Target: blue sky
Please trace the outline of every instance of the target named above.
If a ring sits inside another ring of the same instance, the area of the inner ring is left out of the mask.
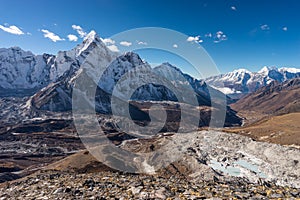
[[[82,41],[77,31],[79,25],[85,33],[94,30],[103,38],[108,38],[113,35],[126,30],[141,27],[162,27],[172,29],[192,37],[190,39],[202,45],[214,60],[221,72],[227,72],[237,68],[246,68],[252,71],[256,71],[266,65],[280,67],[284,66],[300,68],[300,1],[294,0],[260,0],[212,0],[182,1],[156,0],[150,1],[126,0],[93,0],[79,1],[71,0],[59,1],[55,0],[47,1],[37,1],[33,0],[23,1],[11,0],[9,1],[1,1],[0,12],[0,47],[19,46],[25,50],[29,50],[37,54],[44,53],[56,54],[58,50],[69,50]],[[141,56],[151,63],[158,63],[166,61],[179,65],[185,62],[172,61],[172,56],[156,54],[151,55],[150,51],[142,51]],[[70,38],[74,41],[69,41],[68,34]]]

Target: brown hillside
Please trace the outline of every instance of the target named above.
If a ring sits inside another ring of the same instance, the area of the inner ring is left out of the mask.
[[[298,79],[293,79],[286,82],[280,84],[275,82],[273,82],[267,86],[264,87],[255,92],[248,95],[231,105],[232,108],[238,112],[243,111],[253,111],[264,114],[275,114],[285,110],[290,111],[296,112],[300,111],[299,103],[300,97],[300,78],[296,78]]]
[[[294,146],[295,145],[300,147],[300,112],[296,113],[292,113],[278,116],[269,117],[255,123],[249,126],[227,130],[229,132],[237,133],[248,136],[256,140],[261,141],[269,142],[284,145],[290,145]]]

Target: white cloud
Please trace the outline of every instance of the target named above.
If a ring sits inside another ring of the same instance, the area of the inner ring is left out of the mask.
[[[61,38],[57,35],[47,30],[44,29],[40,30],[44,33],[44,37],[47,38],[48,38],[54,42],[66,40],[62,38]]]
[[[109,49],[114,52],[119,52],[119,50],[117,46],[115,45],[115,41],[110,38],[104,38],[106,39],[100,38],[102,41],[107,47]]]
[[[6,32],[17,35],[23,35],[24,33],[21,29],[16,26],[12,25],[13,26],[8,26],[6,23],[5,26],[0,25],[0,29],[1,29]],[[4,27],[7,26],[9,27]]]
[[[87,34],[82,28],[81,26],[77,25],[72,25],[72,27],[76,32],[77,30],[78,35],[79,33],[80,38],[82,38],[86,36]]]
[[[235,6],[231,6],[231,10],[236,11],[237,11],[237,8]]]
[[[190,36],[187,38],[188,43],[189,42],[193,42],[193,41],[197,42],[200,38],[200,36],[194,36],[196,37]]]
[[[119,52],[119,50],[117,46],[115,45],[111,45],[107,46],[107,48],[114,52]]]
[[[288,31],[288,27],[283,27],[282,30],[284,31]]]
[[[102,39],[101,37],[102,42],[106,45],[111,45],[115,44],[115,41],[109,38]]]
[[[201,39],[200,40],[200,36],[196,36],[192,37],[194,36],[189,36],[187,39],[188,42],[192,42],[201,43],[204,41]]]
[[[79,38],[75,35],[70,34],[66,37],[68,37],[69,41],[74,41],[75,43],[78,39]]]
[[[178,45],[177,44],[173,44],[174,49],[175,48],[178,48]]]
[[[261,28],[260,26],[261,30],[267,31],[265,30],[270,30],[270,27],[266,24],[262,25]]]
[[[223,35],[224,34],[223,31],[219,31],[215,34],[219,35]]]
[[[128,47],[132,45],[132,43],[127,41],[122,41],[121,40],[120,45]]]
[[[228,39],[226,33],[225,35],[223,31],[219,31],[217,32],[216,33],[214,37],[214,43],[218,43],[224,41],[226,41]]]
[[[147,42],[139,41],[136,42],[140,45],[148,45]]]

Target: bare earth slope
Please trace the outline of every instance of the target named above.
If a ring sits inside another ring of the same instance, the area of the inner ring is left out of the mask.
[[[244,126],[239,128],[226,129],[227,132],[233,132],[248,136],[256,140],[285,145],[291,145],[300,146],[300,78],[296,78],[282,83],[278,83],[274,82],[260,89],[253,93],[248,95],[231,105],[232,108],[238,112],[238,115],[244,118]]]
[[[299,105],[300,95],[300,78],[296,78],[285,82],[281,84],[274,82],[260,89],[255,92],[248,95],[231,105],[233,109],[239,112],[254,112],[267,115],[272,115],[278,113],[285,111],[283,110],[290,111],[288,110],[295,112],[300,111],[300,107],[295,106]]]
[[[300,113],[291,113],[278,116],[268,117],[251,125],[244,127],[236,128],[228,130],[227,131],[249,136],[255,140],[269,142],[284,145],[295,145],[300,147]]]

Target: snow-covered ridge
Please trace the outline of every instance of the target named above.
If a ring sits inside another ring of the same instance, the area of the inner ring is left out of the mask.
[[[207,78],[205,81],[210,85],[215,88],[225,93],[234,97],[239,94],[244,94],[256,91],[259,88],[267,85],[274,81],[281,82],[288,80],[293,78],[300,77],[300,69],[296,68],[292,68],[282,67],[283,68],[269,67],[266,66],[257,72],[251,72],[245,69],[238,69],[228,73],[217,76]]]
[[[28,89],[37,91],[51,83],[56,81],[66,72],[71,69],[71,65],[75,63],[79,65],[83,62],[89,53],[93,50],[96,45],[107,52],[103,52],[112,57],[117,56],[114,53],[105,48],[105,45],[95,31],[91,31],[84,39],[82,43],[78,45],[74,48],[68,51],[60,51],[55,55],[44,54],[42,55],[35,55],[29,51],[25,51],[18,47],[4,48],[0,48],[0,87],[3,91],[10,90],[16,90],[19,92],[23,90],[25,94]]]
[[[12,47],[7,49],[2,47],[0,50],[0,88],[7,89],[21,89],[19,88],[30,89],[40,87],[49,83],[50,79],[49,78],[49,72],[50,66],[53,62],[55,56],[47,54],[39,55],[35,55],[29,51],[25,51],[18,47]]]
[[[101,77],[101,84],[98,85],[106,93],[111,94],[116,83],[126,72],[135,73],[130,71],[137,66],[144,66],[145,71],[151,71],[156,74],[161,75],[183,87],[190,85],[195,89],[196,93],[203,96],[208,99],[209,95],[208,89],[203,81],[195,79],[188,75],[184,74],[177,68],[168,63],[164,63],[152,70],[149,64],[142,60],[137,54],[130,52],[126,53],[121,56],[109,50],[103,41],[95,31],[91,31],[84,39],[82,43],[78,45],[74,48],[68,51],[59,51],[56,56],[44,54],[43,56],[35,55],[30,52],[26,52],[18,48],[15,49],[22,55],[15,65],[14,62],[18,57],[16,53],[10,53],[10,49],[3,49],[3,60],[0,64],[0,74],[3,75],[0,84],[0,88],[16,90],[23,90],[28,96],[27,89],[34,89],[36,93],[35,99],[39,104],[43,102],[47,104],[43,99],[49,94],[53,95],[53,92],[48,94],[47,91],[56,91],[58,96],[51,104],[45,106],[45,109],[49,107],[61,107],[61,102],[68,102],[69,97],[64,101],[58,100],[63,96],[68,96],[71,92],[69,90],[77,79],[83,72],[93,80],[99,81],[100,71],[96,66],[100,66],[106,68]],[[159,100],[163,96],[173,99],[173,94],[170,94],[165,88],[148,85],[149,89],[140,90],[136,93],[136,97],[148,100]],[[87,70],[78,70],[87,59],[89,63],[95,66],[95,69],[91,68]],[[26,68],[21,65],[29,58]],[[19,75],[20,79],[12,78],[15,73],[15,77]],[[2,73],[4,68],[9,72]],[[16,71],[8,71],[13,68]],[[58,106],[54,105],[57,100]],[[6,62],[7,57],[11,59]],[[134,78],[137,75],[132,74]],[[36,70],[31,70],[32,67]],[[35,75],[33,80],[32,75]],[[183,80],[178,80],[183,77]]]
[[[278,71],[280,71],[284,72],[285,71],[291,73],[300,73],[300,69],[294,68],[290,68],[282,67],[284,68],[279,68]]]
[[[44,54],[42,55],[35,55],[29,51],[25,51],[18,47],[4,48],[0,48],[0,90],[5,94],[7,90],[15,90],[19,92],[23,90],[25,95],[29,90],[35,92],[51,83],[55,82],[65,75],[66,73],[70,75],[71,71],[76,71],[85,60],[90,53],[97,47],[97,57],[93,58],[90,62],[97,62],[98,65],[105,66],[119,56],[117,53],[110,51],[95,31],[91,31],[84,39],[82,43],[78,45],[74,48],[68,51],[60,51],[55,55]],[[300,76],[300,69],[296,68],[285,68],[265,67],[257,72],[251,72],[246,69],[238,69],[223,75],[208,78],[204,81],[213,87],[226,94],[235,95],[243,94],[255,91],[259,88],[268,84],[274,81],[282,82]],[[171,80],[178,81],[178,77],[172,77],[176,73],[170,73],[169,69],[173,69],[181,74],[181,70],[168,63],[164,63],[153,70],[162,74]],[[192,84],[195,89],[203,90],[203,81],[195,79],[188,75],[184,74],[185,80],[180,84]],[[90,72],[89,76],[97,80],[99,73],[96,69]],[[110,90],[113,84],[108,81],[103,89]],[[107,71],[108,78],[113,79],[112,75],[116,73]],[[122,63],[123,69],[130,70],[126,63]],[[203,95],[208,91],[202,91]],[[115,72],[120,75],[124,73]],[[120,70],[115,67],[114,70]],[[131,55],[133,59],[135,55]],[[148,63],[142,62],[146,65]]]

